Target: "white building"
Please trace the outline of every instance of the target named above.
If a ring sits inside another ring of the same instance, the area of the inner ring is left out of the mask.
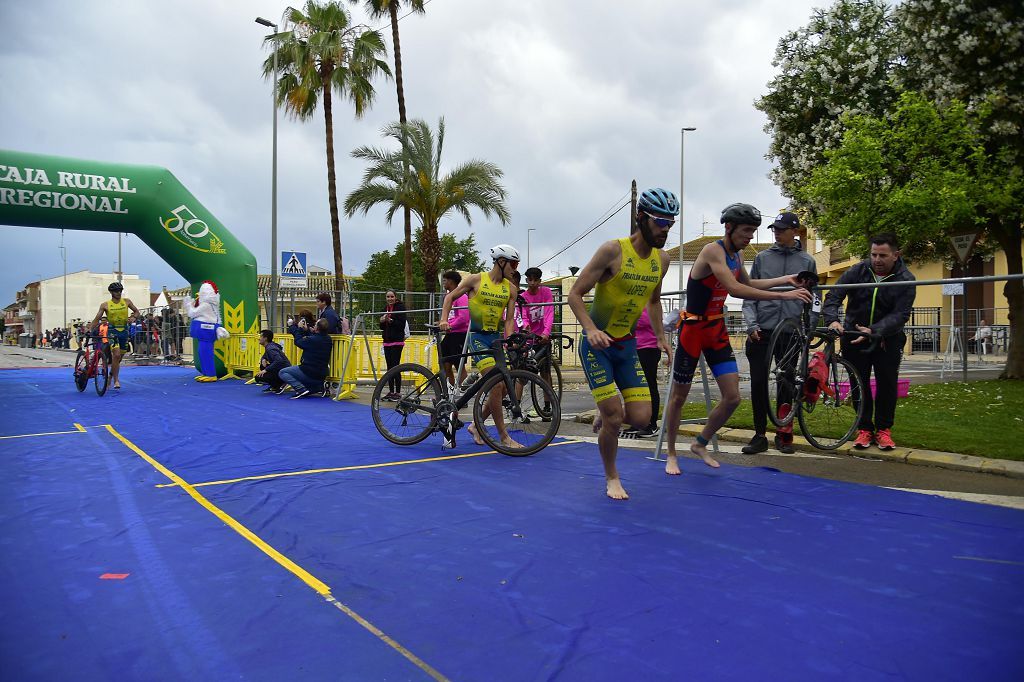
[[[18,313],[26,333],[41,335],[43,331],[72,324],[74,320],[92,321],[101,303],[110,299],[107,287],[118,278],[114,273],[94,273],[86,270],[42,280],[26,285],[23,298],[19,293],[19,302],[24,302]],[[123,295],[134,303],[140,309],[148,307],[150,302],[150,281],[137,275],[125,274],[121,277],[125,288]]]

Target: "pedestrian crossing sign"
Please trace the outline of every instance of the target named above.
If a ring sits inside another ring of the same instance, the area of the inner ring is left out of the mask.
[[[308,286],[307,281],[307,255],[305,252],[285,251],[281,253],[280,287],[285,288],[305,288]]]

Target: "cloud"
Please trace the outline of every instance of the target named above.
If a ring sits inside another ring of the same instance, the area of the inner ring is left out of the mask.
[[[471,158],[487,159],[504,169],[512,220],[506,229],[476,214],[471,228],[454,215],[440,227],[461,237],[474,230],[482,249],[495,242],[511,242],[525,251],[527,228],[531,228],[531,258],[535,263],[560,250],[628,192],[630,181],[679,189],[680,127],[697,126],[686,138],[685,222],[688,237],[699,233],[703,215],[713,232],[720,207],[741,199],[772,213],[786,202],[767,178],[765,120],[752,106],[772,75],[771,59],[780,36],[806,22],[815,3],[730,0],[714,3],[665,1],[554,3],[541,0],[438,0],[400,23],[409,114],[434,124],[443,115],[448,127],[444,160],[449,166]],[[261,272],[270,271],[271,85],[261,77],[264,28],[252,22],[257,13],[277,21],[285,5],[180,0],[174,4],[42,1],[0,4],[0,22],[12,28],[1,47],[0,147],[40,153],[168,167],[257,257]],[[279,115],[279,247],[309,251],[311,263],[332,267],[322,113],[306,122]],[[339,200],[359,182],[364,167],[348,155],[356,146],[381,143],[380,128],[398,117],[394,82],[380,80],[373,109],[356,121],[347,102],[336,99],[335,138]],[[0,226],[4,245],[20,255],[0,276],[0,298],[9,299],[28,281],[60,273],[59,232]],[[360,273],[370,253],[390,248],[402,238],[401,218],[387,227],[382,209],[341,221],[346,271]],[[115,236],[68,232],[69,268],[109,271],[116,257]],[[137,240],[128,239],[126,269],[169,287],[184,281]],[[546,273],[584,263],[600,242],[624,233],[625,212],[545,267]]]

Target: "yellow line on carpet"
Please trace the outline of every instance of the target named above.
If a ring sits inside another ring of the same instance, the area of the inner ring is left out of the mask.
[[[78,423],[73,423],[73,425],[76,429],[77,430],[81,432],[85,432],[86,430],[87,429],[80,424]]]
[[[326,601],[339,609],[419,668],[436,680],[447,680],[440,673],[350,608],[333,597],[328,586],[271,546],[235,519],[214,505],[192,486],[119,433],[108,423],[104,428],[127,447],[184,490],[198,503],[297,577],[323,597]]]
[[[191,484],[194,488],[200,487],[229,484],[240,482],[325,473],[378,468],[458,459],[475,457],[497,453],[493,450],[482,452],[398,461],[342,467],[326,468],[277,473],[195,483]],[[551,447],[578,442],[571,440],[550,444],[546,447]],[[168,483],[166,484],[156,484],[157,488],[175,487],[177,483]]]

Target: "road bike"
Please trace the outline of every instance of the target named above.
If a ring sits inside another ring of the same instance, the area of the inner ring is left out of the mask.
[[[534,454],[548,445],[558,432],[561,416],[560,403],[552,388],[537,375],[525,370],[508,368],[505,348],[520,349],[524,342],[523,335],[514,334],[507,339],[497,339],[489,350],[466,353],[446,358],[455,365],[460,358],[489,355],[495,358],[495,368],[485,373],[465,387],[454,386],[447,381],[445,374],[415,363],[403,363],[388,370],[376,384],[371,401],[371,412],[374,423],[381,435],[391,442],[400,445],[410,445],[420,442],[433,433],[441,433],[448,447],[454,446],[456,432],[464,426],[457,414],[473,400],[472,417],[476,432],[494,451],[511,456],[525,456]],[[487,410],[491,390],[503,390],[502,415],[507,433],[515,444],[503,443],[495,425],[494,418]],[[529,395],[535,404],[550,405],[548,419],[527,416],[515,391],[517,383],[524,387],[523,395]],[[398,398],[390,405],[384,398],[390,391],[390,382],[396,377],[401,377],[402,383]],[[440,348],[441,334],[437,325],[427,324],[427,328],[434,335],[439,367],[443,367]]]
[[[575,342],[572,337],[562,334],[556,334],[549,337],[548,343],[541,343],[541,337],[531,332],[521,332],[525,342],[522,346],[510,348],[508,352],[508,365],[513,369],[521,369],[532,373],[544,379],[544,369],[550,369],[550,385],[560,402],[562,396],[563,386],[560,364],[553,351],[556,343],[560,344],[562,350],[570,350]],[[543,398],[537,391],[538,384],[533,383],[530,396],[533,408],[530,412],[545,419],[550,417],[550,406],[543,402]]]
[[[110,359],[98,334],[91,334],[84,338],[82,347],[78,350],[74,367],[74,383],[79,392],[84,391],[90,379],[93,379],[95,389],[98,396],[103,396],[108,388]]]
[[[816,287],[818,280],[814,273],[802,272],[798,276],[813,293],[812,302],[804,305],[800,320],[786,319],[773,331],[767,350],[769,387],[769,418],[778,427],[789,426],[796,418],[806,439],[813,447],[824,450],[834,450],[851,439],[856,432],[864,409],[865,384],[853,365],[836,352],[836,342],[843,336],[860,336],[868,339],[863,352],[870,352],[878,345],[878,335],[854,331],[839,331],[817,327],[821,309],[821,299]]]

